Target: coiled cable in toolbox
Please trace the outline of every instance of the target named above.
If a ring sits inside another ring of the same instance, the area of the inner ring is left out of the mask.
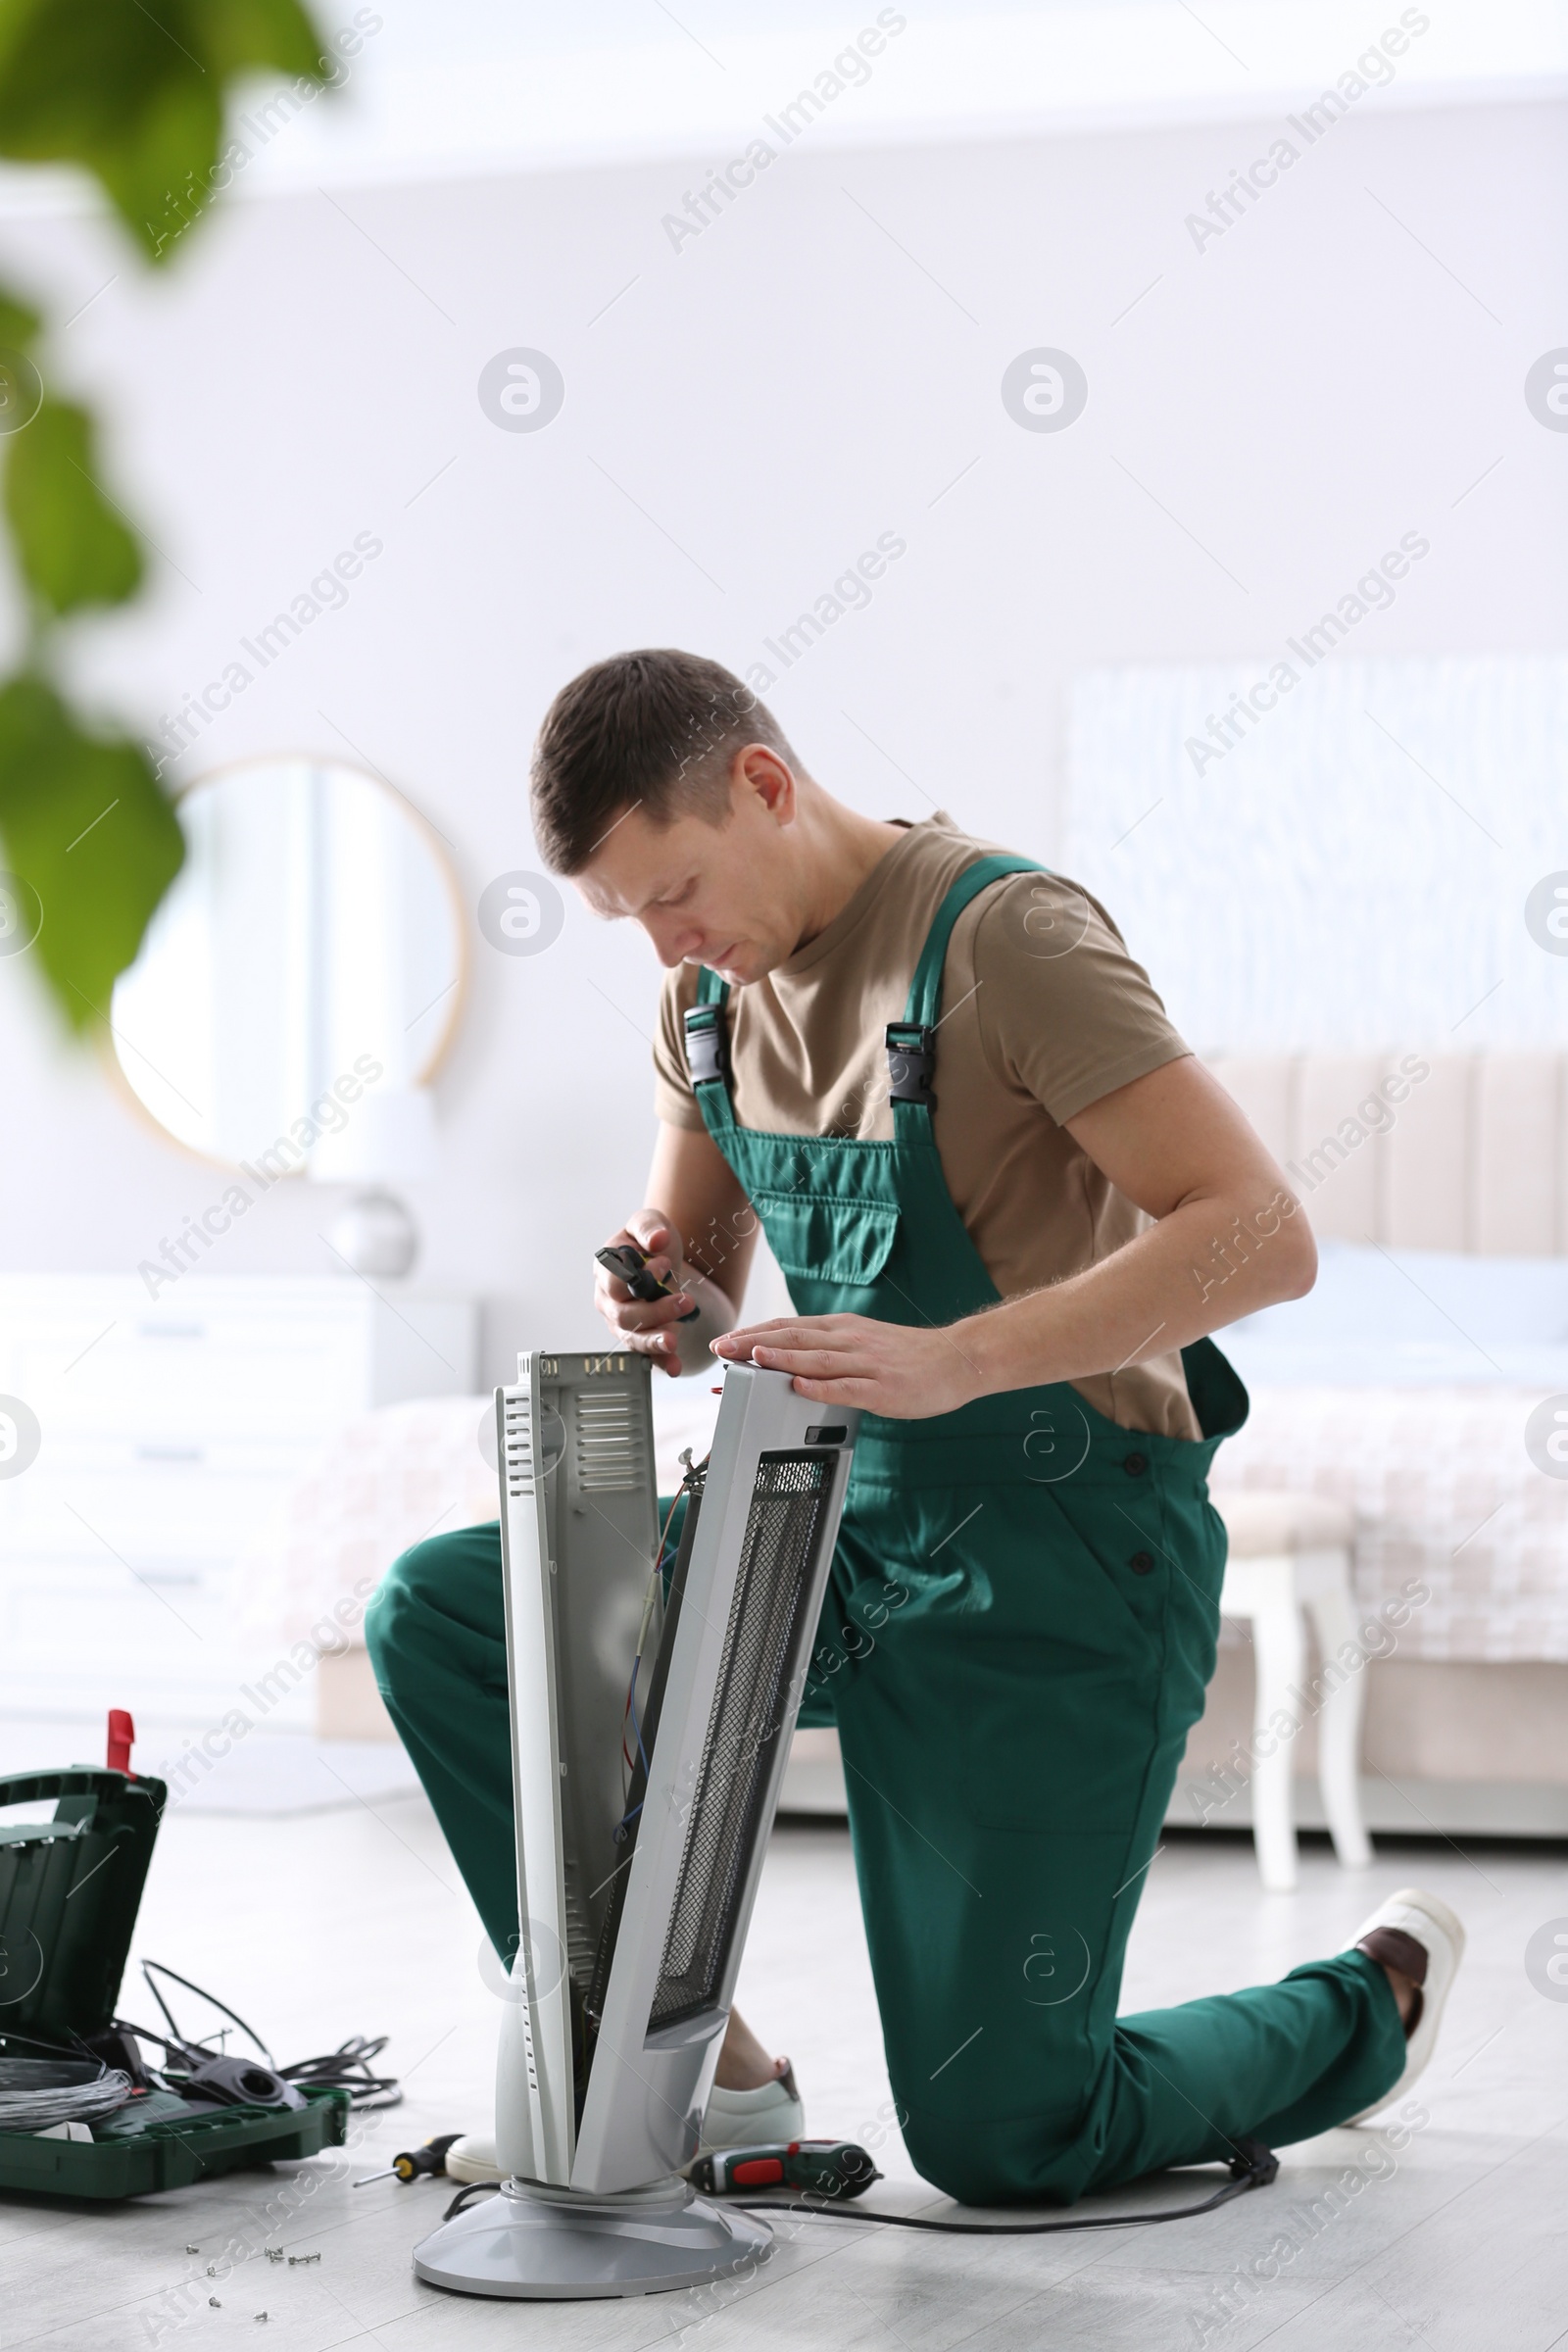
[[[30,2058],[0,2055],[0,2132],[32,2134],[69,2121],[88,2123],[105,2117],[129,2102],[133,2087],[126,2073],[93,2061],[65,2058]]]

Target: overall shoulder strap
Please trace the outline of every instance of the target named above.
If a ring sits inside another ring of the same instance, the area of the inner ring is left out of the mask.
[[[902,1137],[925,1126],[936,1099],[931,1091],[935,1056],[934,1033],[940,1021],[943,973],[952,931],[959,914],[979,894],[997,881],[1016,873],[1049,871],[1032,858],[1010,854],[997,854],[979,858],[956,877],[935,912],[912,978],[903,1021],[888,1024],[886,1038],[896,1133]]]
[[[720,1098],[727,1103],[731,1074],[726,1014],[729,988],[710,967],[701,967],[696,1003],[683,1016],[688,1068],[699,1103],[709,1124],[709,1109],[718,1109]],[[706,1091],[716,1085],[719,1095],[710,1097]]]

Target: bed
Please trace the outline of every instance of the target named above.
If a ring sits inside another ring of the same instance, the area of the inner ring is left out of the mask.
[[[1219,1451],[1213,1485],[1315,1492],[1342,1501],[1355,1512],[1354,1590],[1370,1615],[1414,1582],[1421,1593],[1391,1653],[1369,1664],[1362,1801],[1373,1828],[1568,1836],[1568,1097],[1563,1056],[1537,1054],[1310,1056],[1211,1062],[1290,1174],[1320,1242],[1320,1279],[1309,1297],[1243,1320],[1218,1335],[1253,1396],[1249,1425]],[[1246,1736],[1250,1667],[1238,1633],[1228,1630],[1203,1723],[1194,1732],[1173,1817],[1180,1820],[1185,1788]],[[1298,1819],[1317,1820],[1310,1735],[1299,1743]]]

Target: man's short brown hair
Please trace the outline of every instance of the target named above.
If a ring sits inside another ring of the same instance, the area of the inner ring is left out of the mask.
[[[531,798],[535,837],[546,865],[564,876],[580,872],[621,814],[638,807],[657,824],[686,813],[699,813],[717,825],[729,810],[729,768],[736,751],[759,742],[799,765],[777,720],[748,686],[718,663],[675,650],[652,649],[616,655],[583,671],[557,694],[541,727],[532,760]]]

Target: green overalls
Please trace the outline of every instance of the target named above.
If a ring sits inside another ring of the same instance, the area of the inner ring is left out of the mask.
[[[911,2160],[926,2179],[967,2203],[1057,2202],[1165,2166],[1226,2157],[1244,2132],[1278,2146],[1335,2125],[1392,2086],[1405,2063],[1402,2028],[1387,1978],[1359,1952],[1304,1965],[1282,1983],[1117,2021],[1122,1953],[1182,1754],[1214,1663],[1225,1539],[1204,1481],[1216,1445],[1245,1418],[1246,1393],[1219,1350],[1206,1339],[1181,1351],[1201,1441],[1119,1429],[1065,1382],[992,1396],[925,1421],[864,1417],[801,1722],[838,1727],[854,1847],[891,2082]],[[763,1134],[736,1123],[727,1082],[723,983],[705,969],[687,1047],[702,1116],[757,1211],[800,1313],[855,1312],[892,1323],[942,1327],[1000,1298],[952,1201],[932,1135],[930,1084],[946,950],[955,919],[980,890],[1034,861],[988,856],[964,870],[938,909],[889,1048],[895,1132],[891,1143]],[[366,1619],[378,1680],[499,1949],[516,1935],[497,1530],[483,1527],[417,1546],[392,1569]],[[815,2116],[813,2130],[851,2129],[851,2119]]]

